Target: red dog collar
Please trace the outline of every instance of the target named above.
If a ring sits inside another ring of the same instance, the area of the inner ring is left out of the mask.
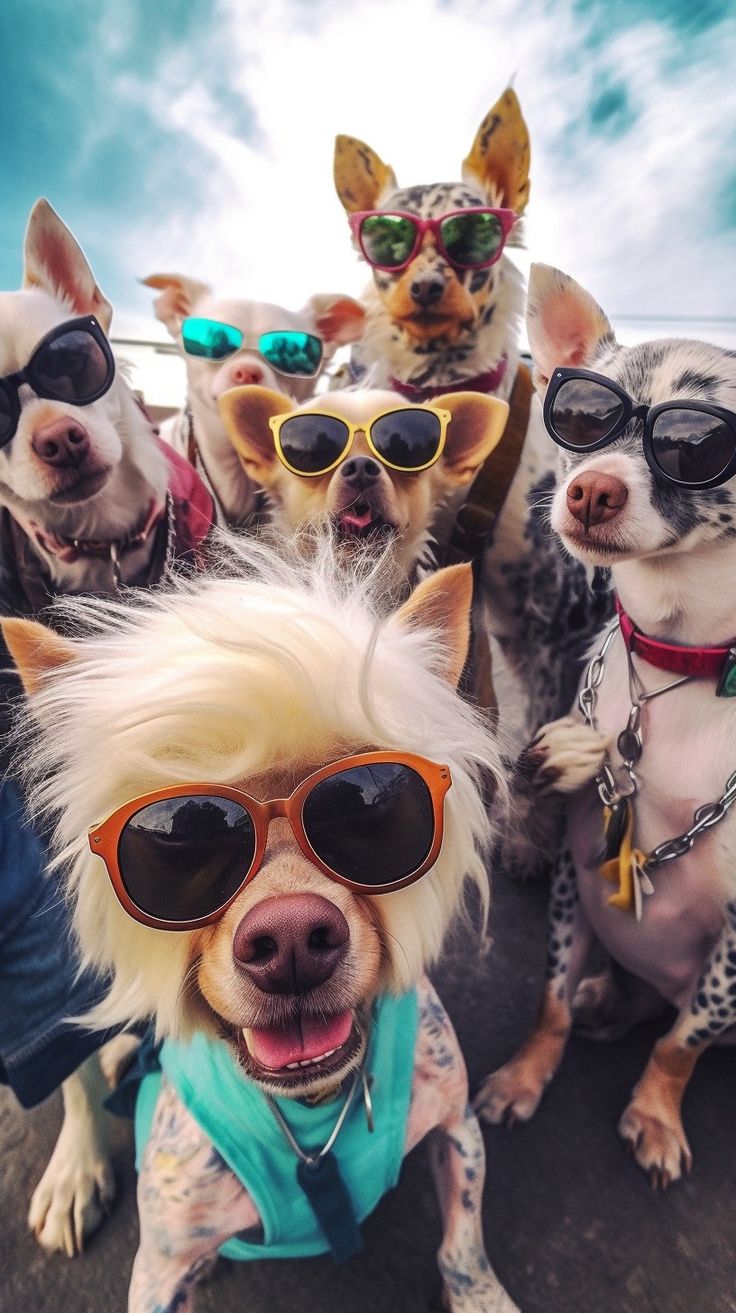
[[[693,646],[663,642],[643,634],[623,608],[617,596],[616,605],[621,632],[627,648],[655,667],[675,674],[716,679],[718,683],[716,691],[717,696],[736,696],[736,638],[731,644],[722,646]]]
[[[472,391],[489,394],[493,392],[499,387],[505,376],[507,365],[507,357],[503,356],[497,365],[493,369],[482,374],[456,383],[442,386],[419,386],[391,377],[390,388],[415,404],[430,402],[436,397],[449,393],[464,391]]]

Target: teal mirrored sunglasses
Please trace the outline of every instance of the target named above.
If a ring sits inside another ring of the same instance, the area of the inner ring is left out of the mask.
[[[263,333],[258,339],[255,349],[278,372],[286,375],[312,377],[318,373],[322,361],[323,347],[321,339],[313,334],[292,330],[282,330]],[[244,342],[244,335],[241,330],[231,325],[207,318],[191,317],[182,322],[182,342],[187,354],[215,361],[223,360],[240,349]]]

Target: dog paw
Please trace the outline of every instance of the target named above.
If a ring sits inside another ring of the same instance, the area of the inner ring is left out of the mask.
[[[496,1125],[504,1123],[510,1128],[518,1121],[527,1121],[535,1114],[547,1082],[539,1076],[526,1061],[512,1060],[486,1078],[474,1100],[474,1108],[479,1117],[489,1123]]]
[[[464,1273],[457,1273],[455,1278],[445,1282],[442,1289],[442,1304],[447,1313],[521,1313],[518,1307],[493,1275],[484,1275],[476,1279],[470,1278]]]
[[[115,1184],[111,1164],[105,1152],[90,1144],[72,1144],[61,1135],[44,1174],[32,1197],[27,1223],[43,1248],[49,1252],[60,1251],[71,1257],[83,1250],[85,1238],[95,1231],[109,1211],[115,1196]]]
[[[649,1177],[652,1188],[664,1190],[672,1183],[678,1180],[684,1172],[689,1173],[692,1166],[692,1155],[679,1115],[673,1113],[667,1118],[650,1113],[639,1106],[633,1099],[620,1119],[618,1130],[628,1150],[642,1169]]]
[[[604,761],[610,740],[598,731],[581,723],[569,715],[544,725],[518,759],[517,769],[533,788],[541,792],[548,791],[570,794],[578,791],[594,778]]]
[[[575,994],[572,1007],[574,1029],[576,1033],[590,1039],[603,1040],[613,1040],[627,1031],[630,1025],[621,996],[612,979],[610,972],[606,971],[598,975],[588,977],[581,982]]]
[[[122,1033],[111,1040],[100,1049],[99,1058],[100,1066],[107,1085],[112,1090],[116,1089],[126,1071],[130,1065],[140,1045],[140,1039],[137,1035]]]

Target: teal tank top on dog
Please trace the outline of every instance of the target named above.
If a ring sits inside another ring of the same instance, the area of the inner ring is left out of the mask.
[[[236,1237],[226,1242],[219,1251],[229,1258],[245,1260],[276,1257],[304,1257],[329,1252],[330,1246],[297,1179],[298,1161],[260,1088],[245,1078],[229,1045],[199,1034],[189,1043],[164,1042],[160,1055],[161,1070],[144,1076],[136,1102],[135,1123],[138,1170],[150,1132],[163,1073],[174,1086],[182,1101],[252,1197],[263,1223],[263,1243],[252,1243]],[[403,1157],[411,1092],[418,1019],[416,991],[397,998],[383,996],[375,1003],[365,1071],[370,1075],[375,1130],[369,1131],[362,1092],[359,1086],[332,1150],[351,1200],[356,1222],[361,1223],[398,1179]],[[342,1100],[314,1107],[286,1098],[275,1100],[300,1148],[306,1153],[318,1152],[328,1140],[343,1105]]]

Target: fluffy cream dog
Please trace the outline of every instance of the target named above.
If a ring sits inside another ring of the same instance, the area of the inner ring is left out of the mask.
[[[432,1129],[439,1132],[434,1165],[445,1220],[439,1263],[452,1313],[512,1313],[514,1306],[489,1268],[480,1231],[484,1146],[467,1102],[467,1076],[451,1025],[423,973],[438,952],[468,880],[487,902],[484,853],[492,836],[482,785],[504,791],[497,748],[479,718],[454,690],[467,651],[471,572],[464,565],[432,575],[389,619],[380,619],[379,574],[337,572],[329,543],[307,566],[246,541],[226,544],[220,575],[178,584],[129,608],[102,601],[92,610],[65,603],[66,617],[88,636],[70,642],[27,620],[3,625],[30,697],[37,805],[58,815],[57,843],[76,905],[76,923],[86,960],[113,973],[113,984],[94,1021],[154,1016],[164,1073],[145,1077],[138,1117],[148,1134],[140,1176],[141,1242],[133,1273],[130,1310],[190,1309],[194,1279],[220,1247],[240,1258],[355,1249],[358,1224],[397,1176],[402,1156]],[[328,1160],[333,1180],[321,1204],[304,1178]],[[373,1103],[376,1133],[366,1128],[362,1098]],[[259,1154],[257,1171],[241,1162],[241,1150]],[[146,818],[161,805],[166,813],[146,830]]]

